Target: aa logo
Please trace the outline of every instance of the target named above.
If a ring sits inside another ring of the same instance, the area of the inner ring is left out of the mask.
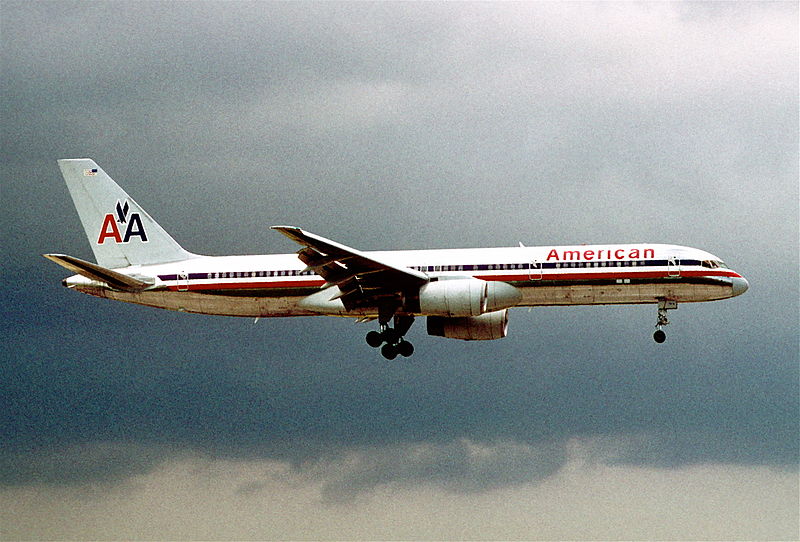
[[[132,237],[139,237],[143,243],[148,241],[141,219],[140,214],[135,212],[129,214],[129,204],[127,200],[123,203],[117,200],[116,207],[116,214],[106,214],[104,218],[97,244],[104,244],[106,239],[110,239],[117,243],[128,243]]]

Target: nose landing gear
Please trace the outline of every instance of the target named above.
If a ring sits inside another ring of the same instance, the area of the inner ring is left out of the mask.
[[[658,300],[658,308],[656,330],[653,335],[655,342],[662,343],[666,340],[666,333],[661,328],[669,323],[667,316],[667,310],[672,310],[677,309],[677,301],[665,300]]]
[[[406,316],[394,315],[394,328],[389,327],[387,323],[381,323],[380,327],[380,331],[370,331],[366,336],[366,341],[371,347],[376,348],[381,347],[381,353],[386,359],[393,360],[399,355],[405,357],[409,357],[414,353],[414,348],[412,344],[404,339],[404,336],[414,322],[414,316]]]

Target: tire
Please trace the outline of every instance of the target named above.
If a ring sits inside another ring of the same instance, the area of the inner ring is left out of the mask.
[[[386,359],[391,360],[395,359],[398,354],[398,350],[396,346],[386,343],[381,349],[381,353]]]
[[[404,357],[409,357],[413,354],[414,350],[412,343],[406,341],[402,341],[397,345],[398,353]]]
[[[374,330],[367,333],[366,337],[366,341],[369,346],[376,348],[380,346],[384,342],[382,334]]]
[[[658,344],[663,343],[666,339],[666,333],[662,330],[658,329],[660,330],[656,330],[653,336],[655,342],[660,343]]]

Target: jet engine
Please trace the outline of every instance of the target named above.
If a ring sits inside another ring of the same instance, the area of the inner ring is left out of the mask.
[[[521,298],[521,293],[514,287],[506,283],[494,281],[485,281],[473,278],[457,278],[459,279],[440,280],[426,284],[420,288],[418,297],[419,311],[414,311],[426,315],[454,317],[463,317],[478,316],[488,312],[492,312],[511,307],[517,304]]]
[[[470,317],[451,317],[431,316],[427,317],[427,331],[428,335],[465,340],[492,340],[502,338],[507,335],[508,321],[508,311],[504,309],[478,316]]]

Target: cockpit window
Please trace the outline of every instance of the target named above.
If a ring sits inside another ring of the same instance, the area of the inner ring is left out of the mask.
[[[702,267],[706,267],[711,269],[722,268],[727,268],[726,264],[719,260],[704,260],[700,263]]]

